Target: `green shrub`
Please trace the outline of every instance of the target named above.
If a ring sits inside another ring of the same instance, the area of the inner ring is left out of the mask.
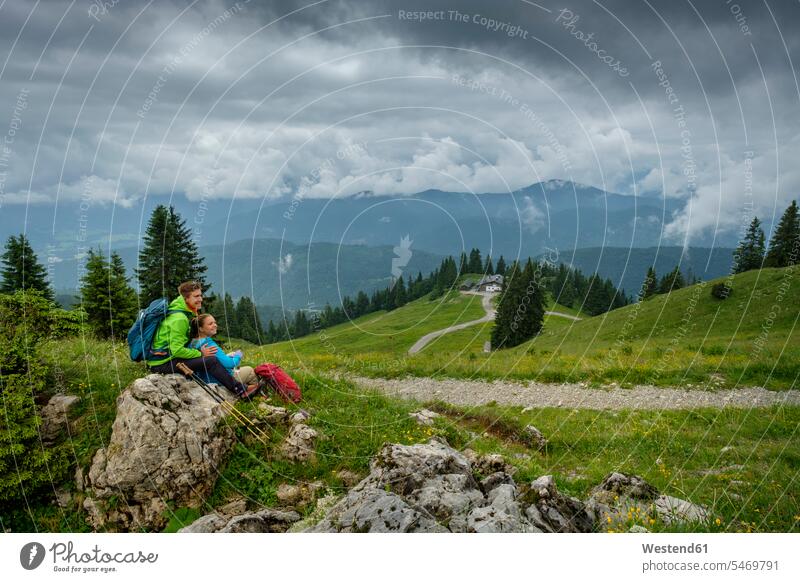
[[[713,285],[711,289],[711,296],[718,299],[723,300],[728,298],[732,292],[732,288],[724,282],[720,282]]]
[[[52,318],[53,304],[39,293],[34,291],[20,292],[9,295],[0,295],[0,335],[3,339],[3,349],[0,353],[0,399],[3,413],[0,417],[0,508],[28,499],[44,486],[62,480],[69,464],[62,448],[42,448],[39,431],[41,422],[35,398],[44,392],[47,370],[38,352],[39,342],[49,335]]]

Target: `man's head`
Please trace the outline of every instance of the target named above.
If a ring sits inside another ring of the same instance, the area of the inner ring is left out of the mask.
[[[202,288],[201,284],[195,281],[188,281],[181,284],[178,288],[179,293],[182,295],[188,308],[194,312],[198,312],[202,304],[203,299],[202,294]]]

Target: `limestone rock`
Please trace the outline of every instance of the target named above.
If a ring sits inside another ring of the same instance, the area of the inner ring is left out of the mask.
[[[71,408],[80,401],[79,397],[74,395],[56,394],[49,399],[48,403],[40,410],[41,420],[40,432],[43,443],[46,446],[54,444],[59,438],[64,430],[69,425],[68,414]]]
[[[554,533],[585,533],[594,531],[594,517],[588,513],[584,504],[578,499],[564,495],[559,492],[552,475],[546,475],[538,478],[530,484],[529,490],[526,496],[530,504],[525,513],[532,525],[545,532]]]
[[[122,530],[137,529],[162,529],[166,522],[167,501],[173,501],[177,506],[198,507],[211,491],[218,476],[218,469],[234,445],[235,436],[232,430],[221,421],[227,412],[198,385],[179,375],[152,374],[134,381],[117,399],[117,412],[108,446],[96,452],[88,476],[87,499],[84,504],[92,524]],[[116,498],[115,508],[109,507],[108,500]],[[227,398],[234,398],[220,391]]]
[[[399,496],[394,493],[374,488],[365,488],[358,490],[353,490],[341,501],[332,508],[326,517],[313,527],[305,531],[316,532],[342,532],[346,533],[367,532],[448,532],[446,528],[438,524],[432,516],[410,506]]]
[[[300,520],[300,515],[293,511],[285,511],[268,508],[257,512],[246,513],[232,517],[223,515],[217,512],[213,512],[200,518],[188,526],[178,530],[178,533],[275,533],[284,532],[294,523]]]
[[[524,434],[527,440],[531,441],[531,445],[539,451],[544,451],[548,443],[547,439],[544,436],[537,428],[532,425],[527,425],[524,429]]]
[[[518,501],[516,487],[511,484],[505,483],[499,485],[490,491],[488,495],[489,506],[475,508],[468,516],[467,531],[482,533],[509,533],[538,532],[542,531],[531,525],[522,515]]]
[[[687,524],[693,522],[707,522],[709,518],[708,510],[691,502],[661,494],[657,489],[638,476],[613,472],[608,475],[601,484],[594,488],[586,505],[587,511],[602,530],[616,527],[627,522],[630,516],[645,519],[656,519],[666,525],[679,524]]]
[[[257,408],[257,417],[269,424],[273,425],[282,423],[287,421],[289,415],[286,409],[282,407],[272,406],[264,402],[260,402]]]
[[[299,462],[313,461],[317,460],[314,448],[318,435],[317,431],[310,427],[304,424],[293,424],[281,446],[281,453],[287,460]]]
[[[358,483],[361,479],[361,476],[354,472],[345,469],[337,471],[336,475],[343,483],[347,488],[352,487]]]
[[[421,410],[409,413],[409,416],[415,420],[419,425],[428,426],[434,426],[434,419],[440,417],[440,414],[430,410],[426,409]]]

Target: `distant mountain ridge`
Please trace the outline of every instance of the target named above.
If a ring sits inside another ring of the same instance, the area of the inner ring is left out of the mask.
[[[0,237],[6,238],[24,228],[37,252],[56,262],[71,258],[86,246],[109,245],[109,237],[113,248],[137,245],[155,204],[173,204],[192,230],[199,247],[253,239],[282,239],[300,245],[321,242],[376,246],[395,245],[407,235],[416,247],[439,255],[454,254],[477,247],[497,258],[501,253],[507,258],[534,256],[548,248],[567,249],[607,246],[644,248],[664,244],[662,228],[685,203],[678,199],[621,195],[563,180],[550,180],[505,193],[471,193],[430,190],[403,196],[389,196],[368,192],[343,198],[251,199],[190,201],[180,194],[172,197],[151,196],[128,208],[95,204],[82,208],[78,202],[61,203],[57,206],[31,205],[4,205]],[[693,237],[692,246],[736,245],[736,232]],[[55,286],[66,286],[57,280]]]

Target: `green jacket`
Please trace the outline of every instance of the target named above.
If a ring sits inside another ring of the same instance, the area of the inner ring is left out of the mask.
[[[150,366],[154,366],[165,363],[176,358],[187,359],[198,358],[202,355],[199,350],[186,347],[189,341],[190,321],[195,315],[187,306],[184,297],[180,295],[170,303],[168,310],[179,310],[184,313],[171,313],[160,323],[153,342],[153,349],[169,347],[171,356],[158,360],[151,360],[146,363]]]

